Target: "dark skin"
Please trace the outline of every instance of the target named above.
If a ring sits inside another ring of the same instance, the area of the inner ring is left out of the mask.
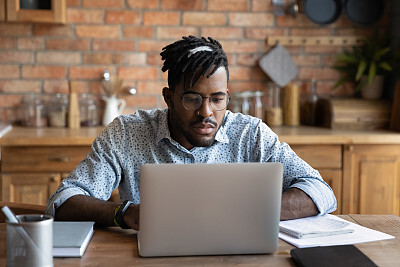
[[[173,90],[166,88],[163,89],[163,97],[169,108],[169,125],[171,137],[178,142],[184,147],[189,150],[196,146],[208,146],[212,144],[224,117],[226,110],[216,111],[212,109],[208,100],[211,95],[220,94],[228,94],[227,83],[227,77],[225,68],[221,67],[209,78],[202,77],[194,87],[187,89],[192,93],[200,94],[204,98],[202,104],[198,110],[187,110],[183,107],[181,96],[185,93],[182,82]],[[113,218],[115,209],[120,203],[105,201],[97,199],[93,197],[81,195],[77,195],[70,198],[61,206],[56,211],[55,220],[90,220],[95,221],[97,225],[106,226],[114,226]],[[310,197],[300,189],[295,188],[291,188],[282,193],[281,215],[279,219],[284,220],[313,216],[318,214],[318,209]],[[131,204],[125,214],[124,219],[127,225],[133,229],[139,230],[139,205]]]

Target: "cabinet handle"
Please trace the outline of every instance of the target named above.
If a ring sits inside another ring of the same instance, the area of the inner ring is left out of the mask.
[[[70,160],[68,157],[62,156],[57,156],[53,157],[49,157],[49,161],[64,162],[66,162]]]
[[[348,151],[353,151],[354,149],[353,145],[349,145],[347,148]]]
[[[51,182],[57,182],[58,178],[57,180],[57,176],[51,176],[50,179]]]

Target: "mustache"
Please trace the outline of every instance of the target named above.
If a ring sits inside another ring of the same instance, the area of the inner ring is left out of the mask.
[[[203,118],[193,123],[194,124],[211,124],[215,126],[216,128],[217,126],[217,122],[213,120],[209,117],[207,118]]]

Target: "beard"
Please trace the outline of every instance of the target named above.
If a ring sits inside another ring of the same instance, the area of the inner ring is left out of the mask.
[[[210,137],[206,136],[202,137],[201,138],[197,137],[184,127],[185,123],[181,118],[176,111],[172,105],[169,109],[170,118],[170,122],[171,122],[170,126],[176,128],[180,134],[182,134],[189,143],[195,147],[207,147],[211,146],[214,142],[215,140],[215,136],[218,130],[214,132],[212,136]],[[193,124],[204,123],[208,123],[212,124],[216,127],[217,127],[217,123],[211,119],[209,118],[205,118],[199,117],[199,121],[191,122],[189,125],[189,127],[193,125]]]

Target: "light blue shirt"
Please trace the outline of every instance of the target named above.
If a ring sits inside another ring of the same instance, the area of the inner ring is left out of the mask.
[[[57,191],[49,200],[46,212],[53,215],[56,208],[60,206],[70,197],[79,194],[87,195],[104,200],[108,199],[114,189],[119,188],[121,202],[127,199],[139,204],[139,187],[140,165],[147,163],[173,163],[177,164],[194,163],[222,163],[245,162],[282,162],[284,171],[283,178],[283,191],[293,187],[299,188],[309,195],[319,209],[320,214],[330,213],[336,209],[336,199],[331,188],[324,182],[319,173],[308,164],[297,156],[288,144],[279,142],[277,135],[264,123],[259,119],[239,113],[226,112],[223,122],[215,137],[215,141],[211,147],[195,147],[188,150],[172,139],[168,128],[167,109],[157,109],[148,111],[138,111],[134,114],[120,116],[101,132],[92,144],[92,150],[84,160],[80,162],[67,178],[62,181]]]

